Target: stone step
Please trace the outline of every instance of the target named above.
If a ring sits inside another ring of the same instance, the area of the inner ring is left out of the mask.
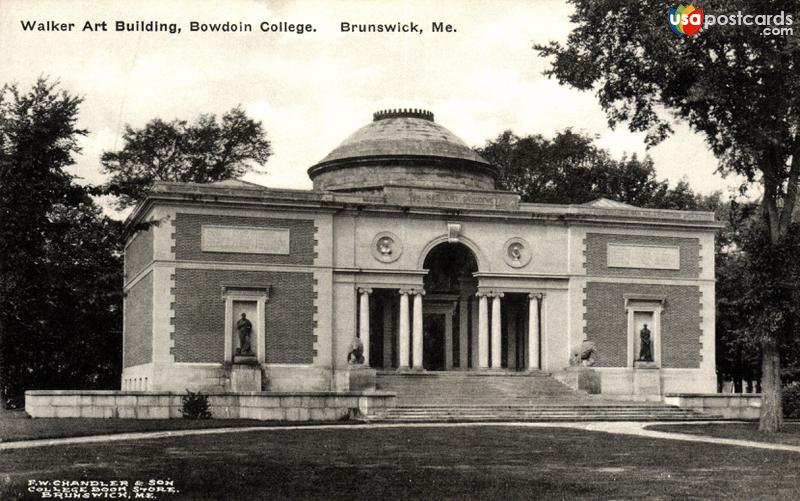
[[[462,408],[440,409],[406,407],[386,409],[368,416],[371,421],[403,421],[426,422],[449,421],[554,421],[558,420],[581,421],[591,421],[595,420],[606,421],[677,421],[718,419],[720,416],[708,416],[689,410],[667,406],[645,408],[620,406],[612,409],[590,409],[582,407],[532,408],[516,409],[483,407],[485,408]]]
[[[460,405],[474,403],[490,405],[500,405],[508,402],[531,403],[536,401],[563,398],[578,399],[580,395],[562,383],[552,378],[550,374],[538,371],[524,372],[489,371],[452,371],[448,372],[413,372],[407,373],[383,372],[378,374],[376,380],[378,389],[393,392],[397,395],[397,405],[435,404],[442,405]]]
[[[498,412],[556,412],[560,411],[581,412],[691,412],[691,410],[674,407],[648,407],[644,408],[634,407],[613,407],[567,406],[544,406],[508,407],[499,405],[495,406],[433,407],[418,407],[410,406],[385,408],[387,411],[398,412],[479,412],[487,411]]]
[[[500,371],[408,373],[384,372],[377,374],[377,389],[397,393],[396,407],[377,410],[368,416],[367,420],[404,422],[495,421],[593,421],[633,420],[638,421],[678,421],[710,419],[714,417],[657,402],[629,402],[617,400],[604,400],[601,395],[587,395],[573,390],[546,373],[537,371],[514,373]]]
[[[536,416],[569,416],[592,417],[604,416],[609,417],[633,416],[646,417],[660,416],[671,417],[701,416],[701,414],[691,413],[596,413],[574,412],[561,411],[563,412],[539,413],[498,413],[494,412],[476,413],[375,413],[373,417],[415,417],[430,418],[446,416],[447,417],[467,417],[471,416],[492,417],[501,417],[506,416],[513,417]]]
[[[414,417],[425,418],[448,417],[521,417],[531,416],[534,417],[557,416],[599,417],[599,416],[620,418],[621,417],[651,417],[655,416],[674,417],[699,416],[699,414],[691,413],[632,413],[628,412],[612,413],[594,413],[572,412],[563,411],[559,412],[503,413],[492,412],[478,413],[375,413],[372,417]]]
[[[403,412],[432,413],[440,412],[455,413],[478,412],[507,412],[511,413],[536,412],[560,412],[564,411],[573,412],[593,412],[597,413],[604,412],[610,413],[617,412],[624,412],[628,413],[635,412],[645,413],[650,412],[673,412],[682,413],[691,412],[690,410],[674,407],[651,407],[647,408],[627,407],[586,407],[582,406],[522,407],[482,406],[476,406],[474,407],[458,407],[454,408],[440,407],[395,407],[387,408],[386,412],[398,413]]]
[[[467,416],[461,416],[430,418],[426,417],[417,418],[397,417],[390,417],[379,419],[367,419],[371,422],[416,422],[423,423],[446,422],[547,422],[562,421],[571,422],[624,421],[682,422],[687,421],[716,421],[721,419],[717,416],[603,416],[553,415],[555,416],[525,417]]]

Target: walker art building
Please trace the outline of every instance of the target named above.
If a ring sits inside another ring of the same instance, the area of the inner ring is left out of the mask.
[[[124,369],[121,389],[182,392],[186,389],[214,392],[259,391],[294,392],[350,390],[377,385],[378,389],[409,388],[436,374],[562,376],[576,346],[587,340],[595,344],[594,367],[604,395],[657,398],[668,392],[715,392],[714,240],[717,227],[712,213],[643,209],[604,199],[581,205],[522,203],[518,194],[496,190],[497,170],[436,121],[430,111],[392,110],[379,112],[307,172],[314,184],[311,190],[272,189],[236,180],[206,185],[160,182],[129,218],[129,228],[151,221],[150,228],[131,233],[125,251]],[[364,369],[354,377],[354,338],[361,339]]]

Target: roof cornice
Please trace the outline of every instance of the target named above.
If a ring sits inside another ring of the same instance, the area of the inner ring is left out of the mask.
[[[519,222],[530,221],[553,224],[573,223],[590,225],[641,226],[678,228],[708,231],[715,231],[725,225],[715,221],[713,212],[667,210],[634,208],[626,209],[593,207],[584,205],[569,205],[521,203],[510,206],[491,206],[451,207],[438,203],[426,204],[404,203],[396,199],[389,201],[383,191],[372,194],[354,194],[324,191],[277,189],[256,186],[236,188],[187,183],[162,183],[156,184],[150,194],[126,219],[126,228],[131,228],[143,218],[155,205],[180,206],[215,205],[228,208],[232,207],[246,209],[270,209],[332,213],[341,212],[388,214],[423,217],[457,217],[467,220],[502,220]],[[486,197],[501,197],[508,200],[508,192],[483,192]],[[445,190],[420,190],[431,192],[437,192]],[[466,196],[474,192],[465,191]]]

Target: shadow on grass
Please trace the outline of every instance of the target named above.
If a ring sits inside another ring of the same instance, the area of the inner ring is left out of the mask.
[[[791,499],[796,498],[800,467],[800,454],[780,451],[766,451],[703,443],[692,443],[569,429],[490,426],[455,428],[389,428],[257,431],[231,435],[204,435],[100,444],[86,444],[8,451],[0,456],[0,499],[14,499],[23,494],[29,480],[128,480],[168,479],[174,481],[179,494],[158,499],[425,499]]]
[[[648,430],[695,435],[700,435],[720,438],[733,439],[800,446],[800,422],[787,422],[781,432],[772,434],[758,431],[758,422],[748,422],[746,423],[714,423],[692,424],[674,424],[646,426]]]
[[[264,426],[290,426],[324,424],[353,424],[355,421],[315,422],[306,422],[266,421],[246,419],[207,419],[201,420],[179,419],[112,419],[90,418],[29,418],[16,416],[12,417],[0,415],[0,442],[5,442],[52,438],[58,438],[125,433],[220,428],[230,428]]]

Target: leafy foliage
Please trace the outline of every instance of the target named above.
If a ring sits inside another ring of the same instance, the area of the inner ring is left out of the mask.
[[[685,180],[680,180],[674,188],[670,188],[668,180],[657,180],[652,160],[648,157],[641,161],[635,156],[615,160],[609,152],[595,145],[592,137],[567,129],[557,133],[552,141],[540,135],[519,136],[508,130],[475,151],[500,168],[499,183],[501,188],[519,193],[525,202],[581,204],[603,197],[641,207],[671,209],[696,209],[707,208],[715,203],[693,192]]]
[[[747,286],[746,279],[747,257],[742,248],[747,231],[752,221],[757,220],[757,205],[752,203],[739,204],[735,200],[727,204],[720,204],[715,212],[717,220],[725,223],[725,227],[717,234],[715,254],[716,276],[716,359],[717,373],[720,380],[733,380],[737,391],[741,391],[742,380],[751,382],[760,378],[760,345],[745,327],[748,321],[742,306],[743,297]]]
[[[64,169],[73,163],[73,155],[79,151],[77,140],[87,132],[76,125],[81,99],[57,89],[58,85],[41,78],[29,92],[23,92],[15,85],[5,85],[0,94],[0,298],[0,388],[2,404],[20,405],[22,393],[25,389],[112,388],[118,383],[121,345],[121,256],[119,245],[120,223],[109,219],[94,205],[87,189],[78,185]]]
[[[784,387],[783,392],[783,403],[784,417],[791,419],[800,419],[800,383],[796,382]]]
[[[763,185],[762,207],[766,239],[760,239],[760,253],[748,255],[760,259],[752,269],[761,272],[761,280],[768,280],[749,293],[751,301],[775,301],[779,291],[789,292],[786,283],[793,271],[779,268],[788,263],[784,258],[800,180],[800,80],[796,77],[800,64],[800,45],[794,36],[763,36],[758,27],[719,25],[704,28],[696,37],[676,37],[667,27],[666,4],[657,0],[571,0],[575,7],[574,26],[565,45],[555,42],[534,47],[543,56],[553,58],[547,74],[578,89],[595,91],[612,127],[625,122],[631,131],[646,131],[648,144],[656,144],[672,132],[669,114],[681,120],[703,135],[720,162],[719,171],[739,173]],[[761,342],[763,395],[760,429],[775,432],[781,425],[780,373],[781,339],[791,317],[779,309],[786,302],[753,304],[752,316],[747,319],[750,328]],[[797,13],[800,9],[799,0],[728,0],[704,2],[703,8],[714,14],[776,12]],[[614,19],[626,19],[625,29],[610,29]],[[759,284],[759,280],[750,280],[749,285]]]
[[[187,389],[187,394],[182,397],[182,408],[181,412],[184,419],[210,419],[212,415],[209,408],[208,396],[203,394],[200,392],[192,392]]]
[[[103,171],[111,176],[106,188],[108,192],[119,197],[118,204],[120,208],[130,207],[141,201],[155,181],[168,181],[206,183],[239,177],[253,168],[254,164],[263,166],[271,154],[270,144],[261,123],[248,117],[242,109],[237,107],[223,114],[221,119],[209,114],[202,114],[191,124],[183,120],[164,121],[158,118],[150,121],[142,129],[134,129],[128,125],[123,136],[124,146],[120,151],[102,153],[101,162]]]

